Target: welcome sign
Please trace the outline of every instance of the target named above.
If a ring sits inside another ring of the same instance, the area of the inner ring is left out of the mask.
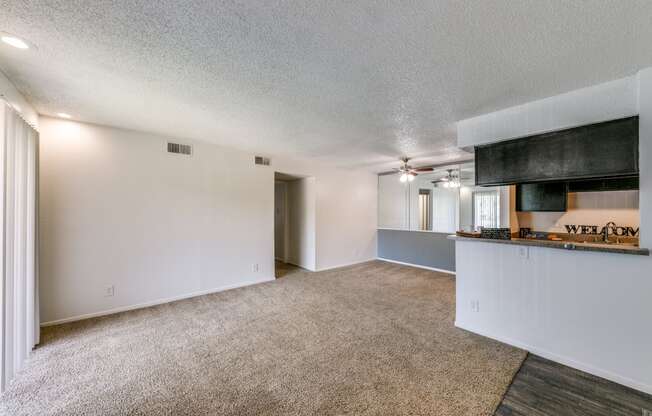
[[[570,234],[580,234],[597,235],[604,234],[606,227],[602,227],[595,225],[565,225],[566,230]],[[619,236],[637,237],[639,233],[639,228],[628,227],[618,226],[612,226],[607,228],[607,232],[614,235]]]

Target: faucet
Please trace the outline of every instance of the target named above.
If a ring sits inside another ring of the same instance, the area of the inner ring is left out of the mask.
[[[610,221],[605,226],[602,231],[603,237],[603,241],[606,243],[610,242],[609,241],[609,231],[610,227],[616,227],[616,225],[614,222]]]

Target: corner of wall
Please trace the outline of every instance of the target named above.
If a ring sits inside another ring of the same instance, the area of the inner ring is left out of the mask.
[[[13,109],[19,112],[26,122],[38,130],[39,116],[37,112],[34,108],[18,90],[11,81],[4,73],[0,71],[0,96],[6,100]]]
[[[642,247],[652,247],[652,67],[641,70],[637,73],[638,91],[639,129],[639,159],[640,167],[639,209],[641,214],[640,219],[640,243]]]

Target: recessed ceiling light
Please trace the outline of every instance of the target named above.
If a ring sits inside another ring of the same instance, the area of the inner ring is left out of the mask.
[[[0,39],[5,43],[16,48],[25,50],[30,48],[30,44],[24,40],[16,36],[4,32],[0,34]]]
[[[66,113],[57,113],[57,116],[61,118],[69,119],[73,117],[72,116]]]

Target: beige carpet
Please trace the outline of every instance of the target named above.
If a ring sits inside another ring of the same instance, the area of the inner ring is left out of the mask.
[[[49,328],[43,330],[42,345],[35,351],[27,367],[0,399],[0,415],[476,415],[491,415],[525,356],[525,352],[454,328],[454,279],[448,275],[380,262],[371,263],[319,273],[297,272],[276,281],[112,316]]]

